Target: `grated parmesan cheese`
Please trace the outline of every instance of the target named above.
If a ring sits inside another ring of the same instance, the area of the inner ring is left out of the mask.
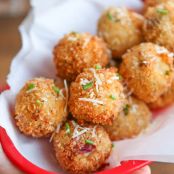
[[[80,136],[90,130],[90,128],[82,127],[81,126],[77,124],[74,130],[72,138],[76,138]],[[81,131],[78,130],[79,128],[80,130]]]
[[[52,134],[49,141],[51,143],[56,133],[58,133],[62,124],[63,123],[59,123],[56,128],[54,132]]]
[[[96,80],[96,84],[95,82],[96,86],[96,91],[99,92],[99,85],[102,85],[102,82],[97,74],[95,69],[93,68],[88,69],[92,72]]]
[[[104,105],[103,101],[97,100],[98,99],[85,98],[79,98],[80,101],[85,101],[93,103],[94,105],[101,104],[99,105]]]
[[[85,85],[92,82],[93,81],[89,81],[88,79],[80,79],[80,83],[81,87],[83,85]]]
[[[67,107],[69,95],[68,92],[68,87],[66,79],[65,78],[64,83],[66,94],[66,103],[64,108],[64,112],[67,112]]]

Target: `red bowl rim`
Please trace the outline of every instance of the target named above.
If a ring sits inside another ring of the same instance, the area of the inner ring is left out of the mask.
[[[12,141],[8,135],[6,131],[3,127],[0,127],[0,142],[4,152],[11,162],[17,167],[28,174],[59,174],[57,173],[48,171],[41,168],[37,166],[28,160],[17,150]],[[128,174],[133,172],[151,163],[151,161],[139,160],[129,160],[131,161],[126,161],[122,162],[120,166],[116,167],[115,168],[100,172],[95,173],[98,174]],[[4,88],[3,89],[1,86],[0,91],[6,90],[11,88],[8,85]]]

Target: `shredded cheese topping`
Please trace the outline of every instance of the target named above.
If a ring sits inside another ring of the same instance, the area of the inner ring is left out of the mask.
[[[96,80],[96,84],[95,82],[96,86],[96,90],[98,94],[99,91],[99,85],[102,85],[102,82],[97,74],[95,69],[93,68],[88,69],[92,72]]]
[[[49,141],[51,143],[56,133],[58,133],[62,124],[63,123],[58,123],[58,124],[55,130],[52,134]]]
[[[89,81],[88,79],[80,79],[80,84],[81,86],[84,85],[88,84],[93,81]]]
[[[86,98],[79,98],[80,101],[85,101],[93,103],[94,105],[101,104],[99,105],[104,105],[104,102],[96,99]]]
[[[74,130],[72,138],[75,138],[80,136],[90,130],[90,128],[82,127],[81,126],[77,124]],[[79,130],[80,128],[80,132]]]
[[[64,83],[66,94],[66,103],[64,108],[64,112],[67,112],[67,107],[69,95],[68,92],[68,87],[66,79],[65,78]]]

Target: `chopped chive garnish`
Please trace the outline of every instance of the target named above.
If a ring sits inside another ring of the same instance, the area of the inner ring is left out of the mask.
[[[96,70],[98,70],[102,68],[101,65],[97,64],[95,67]]]
[[[125,115],[128,115],[129,111],[130,105],[126,104],[126,105],[123,109]]]
[[[116,73],[116,75],[118,78],[118,80],[122,80],[122,76],[118,73]]]
[[[112,144],[112,148],[114,148],[114,144]]]
[[[160,8],[156,10],[159,14],[166,15],[168,14],[168,10],[166,9],[160,9]]]
[[[31,90],[35,88],[35,84],[31,83],[28,85],[28,86],[27,90]]]
[[[82,85],[83,89],[86,90],[92,87],[93,86],[93,82],[90,82],[85,85]]]
[[[94,142],[90,140],[85,140],[86,145],[87,144],[94,145]]]
[[[52,88],[58,95],[60,93],[60,89],[58,87],[54,86]]]
[[[108,11],[107,16],[109,20],[113,20],[113,17]]]
[[[41,101],[37,99],[36,102],[37,105],[41,105],[43,103]]]
[[[70,134],[71,132],[69,123],[65,123],[66,131],[67,134]]]
[[[165,73],[165,75],[169,75],[170,73],[170,71],[168,69]]]
[[[109,96],[112,100],[116,100],[116,96],[114,96],[113,94]]]
[[[69,33],[75,35],[79,33],[72,31],[73,32]]]

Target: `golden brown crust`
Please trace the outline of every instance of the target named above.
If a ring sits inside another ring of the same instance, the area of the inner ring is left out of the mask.
[[[76,123],[72,121],[68,121],[61,127],[59,133],[58,133],[54,136],[53,143],[55,154],[58,161],[58,162],[63,169],[73,174],[85,174],[95,172],[105,161],[109,156],[111,152],[112,144],[107,133],[106,132],[103,127],[86,124],[82,126],[81,126]],[[86,132],[80,135],[75,138],[72,138],[76,135],[78,135],[74,133],[78,131],[80,132],[87,130],[86,131]],[[68,124],[71,133],[67,133],[67,128],[66,124]],[[87,141],[89,140],[94,144],[87,144],[86,141]]]
[[[165,3],[169,1],[173,1],[174,2],[173,0],[145,0],[144,5],[144,10],[145,12],[148,8],[149,7],[153,7],[162,3]]]
[[[148,106],[152,109],[158,109],[166,107],[172,104],[173,102],[174,104],[174,82],[173,80],[171,88],[169,88],[169,90],[161,96],[155,101],[153,103],[149,103]]]
[[[120,67],[120,73],[124,78],[128,86],[138,98],[146,102],[147,103],[155,101],[160,96],[166,92],[171,86],[173,78],[173,54],[163,47],[150,43],[143,43],[139,45],[134,47],[128,51],[127,52],[127,53],[123,55],[123,61]]]
[[[65,109],[64,111],[66,103],[64,98],[58,94],[57,94],[53,88],[55,87],[54,81],[50,79],[40,78],[35,78],[35,79],[28,81],[20,91],[17,96],[16,100],[15,109],[15,118],[16,124],[21,132],[27,135],[29,135],[35,137],[43,137],[51,135],[51,134],[55,129],[58,123],[59,123],[63,120],[64,120],[67,115],[67,111]]]
[[[151,115],[152,115],[149,109],[145,103],[133,97],[129,97],[128,102],[124,108],[124,109],[119,115],[115,121],[114,119],[113,125],[104,127],[108,133],[112,141],[119,140],[127,138],[131,138],[137,135],[148,126],[151,120]]]
[[[153,7],[149,7],[146,12],[145,15],[145,21],[143,27],[143,31],[144,37],[146,41],[155,43],[163,46],[167,48],[168,50],[173,51],[174,51],[174,10],[173,12],[174,6],[174,1],[167,1],[166,3],[162,3]]]
[[[117,73],[115,68],[104,69],[96,70],[92,68],[93,69],[87,69],[82,73],[78,75],[75,81],[71,83],[70,90],[69,109],[73,116],[77,119],[81,119],[87,121],[91,121],[89,122],[104,124],[102,125],[108,124],[112,124],[113,121],[117,116],[121,109],[122,110],[125,100],[125,96],[123,92],[123,87],[119,79],[119,77]],[[83,87],[83,83],[87,84],[92,83],[91,87],[88,89],[84,90]],[[95,73],[98,78],[98,81],[94,75]],[[84,101],[86,100],[92,100],[90,101]]]
[[[55,47],[53,52],[54,54],[54,61],[57,71],[57,75],[61,77],[70,81],[71,81],[75,80],[76,76],[83,71],[84,67],[85,68],[93,67],[95,64],[99,64],[104,67],[109,63],[110,55],[110,53],[106,45],[103,40],[96,36],[92,36],[91,34],[87,33],[76,33],[72,32],[64,36]]]
[[[135,45],[140,43],[143,39],[142,34],[143,17],[139,14],[136,13],[132,11],[128,11],[127,9],[123,8],[109,8],[103,13],[98,22],[98,35],[102,37],[105,40],[112,52],[113,57],[119,57],[129,48],[130,48]]]

